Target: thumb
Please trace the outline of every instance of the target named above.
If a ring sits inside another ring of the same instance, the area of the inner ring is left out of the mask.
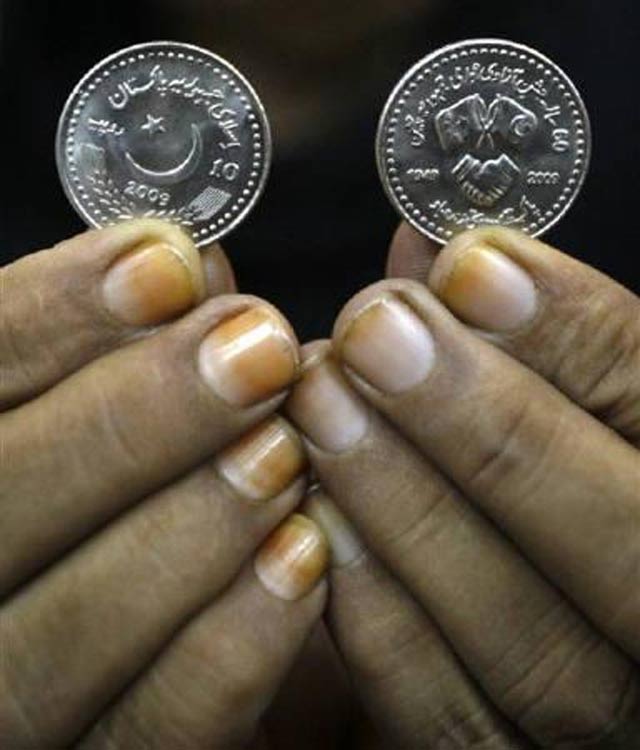
[[[208,297],[212,297],[223,294],[230,294],[237,291],[237,287],[234,272],[231,264],[223,248],[217,243],[212,243],[201,250],[201,257],[205,275],[207,293]]]
[[[386,278],[407,278],[426,283],[431,268],[440,249],[440,246],[414,229],[404,221],[400,225],[393,238],[387,258],[386,273]]]

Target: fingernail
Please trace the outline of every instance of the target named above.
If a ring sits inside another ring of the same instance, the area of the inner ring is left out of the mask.
[[[364,554],[365,548],[351,524],[336,506],[320,489],[310,494],[304,504],[304,513],[316,523],[324,533],[327,538],[331,551],[331,562],[334,567],[346,567]]]
[[[265,502],[277,496],[305,471],[307,463],[303,447],[295,429],[283,418],[276,416],[259,425],[217,456],[216,464],[219,472],[240,496],[254,502]]]
[[[327,569],[329,560],[329,547],[325,536],[313,521],[301,514],[294,514],[270,535],[259,551],[254,562],[255,571],[265,588],[279,598],[292,601],[302,598],[314,588]]]
[[[103,283],[103,295],[106,307],[116,318],[129,325],[140,326],[155,325],[175,318],[194,307],[202,296],[202,286],[201,269],[191,269],[194,258],[187,258],[181,250],[165,242],[160,241],[141,245],[121,256],[108,270]]]
[[[211,331],[200,345],[199,364],[203,378],[224,401],[231,405],[244,408],[267,399],[288,387],[295,378],[298,364],[297,347],[292,335],[273,312],[264,307],[253,307],[234,317],[224,321]]]
[[[524,325],[535,316],[537,305],[537,296],[535,284],[528,274],[505,254],[488,246],[480,245],[467,250],[454,263],[452,270],[439,285],[438,294],[442,300],[456,316],[473,326],[489,331],[504,332],[516,329]]]
[[[366,434],[368,426],[368,412],[363,402],[351,389],[335,364],[330,358],[325,358],[305,371],[293,390],[287,404],[287,413],[310,440],[323,450],[338,453],[345,451],[357,444]]]
[[[405,304],[394,298],[383,298],[365,308],[350,324],[343,339],[342,354],[344,361],[373,386],[386,393],[397,394],[407,391],[421,382],[427,377],[434,363],[435,357],[434,341],[424,322]]]

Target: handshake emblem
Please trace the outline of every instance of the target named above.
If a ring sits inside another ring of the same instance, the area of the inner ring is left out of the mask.
[[[488,105],[480,94],[474,94],[463,99],[438,114],[435,119],[435,126],[441,147],[447,153],[463,152],[452,173],[465,197],[475,205],[485,208],[491,208],[508,193],[521,171],[518,166],[505,151],[509,149],[520,149],[535,135],[539,125],[537,115],[509,97],[498,96]],[[487,152],[492,153],[492,159],[479,159],[478,152],[486,156]]]

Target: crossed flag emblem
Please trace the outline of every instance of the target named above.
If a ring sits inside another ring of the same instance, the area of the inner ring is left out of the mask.
[[[473,94],[442,111],[435,117],[435,126],[441,147],[448,153],[464,152],[452,171],[466,197],[478,206],[490,207],[499,201],[510,189],[520,172],[519,166],[504,152],[507,148],[521,148],[532,138],[538,129],[539,121],[535,114],[513,99],[499,95],[488,105],[480,94]],[[500,143],[505,147],[499,152]]]

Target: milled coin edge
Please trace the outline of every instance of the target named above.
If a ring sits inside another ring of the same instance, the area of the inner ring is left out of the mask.
[[[201,55],[227,68],[245,86],[257,109],[257,115],[264,129],[264,161],[256,188],[251,198],[233,220],[218,231],[200,239],[192,238],[197,247],[204,247],[220,240],[231,232],[248,217],[262,197],[266,187],[271,170],[273,159],[273,141],[270,123],[266,110],[255,88],[235,66],[223,57],[197,45],[178,41],[164,40],[157,40],[152,42],[138,43],[119,50],[103,58],[89,69],[74,87],[65,102],[57,126],[55,138],[55,158],[59,179],[67,199],[76,212],[89,227],[99,229],[107,226],[97,221],[82,205],[69,182],[64,166],[66,157],[65,155],[66,127],[74,103],[89,81],[104,68],[123,56],[151,49],[172,48],[178,47],[182,50]],[[185,227],[178,222],[173,222],[191,235],[189,227]]]
[[[411,217],[399,201],[391,185],[385,162],[384,143],[384,132],[386,128],[388,117],[397,97],[412,77],[425,66],[439,57],[470,46],[489,45],[504,45],[521,52],[531,55],[550,67],[562,80],[575,98],[584,120],[585,147],[584,164],[572,195],[565,203],[561,211],[534,233],[527,233],[534,238],[540,237],[548,232],[562,220],[573,206],[582,191],[590,169],[593,147],[593,133],[589,114],[584,99],[568,74],[556,63],[540,51],[521,43],[499,38],[479,38],[463,40],[442,46],[419,60],[408,69],[393,88],[386,101],[378,122],[375,144],[375,156],[378,173],[384,192],[401,219],[408,223],[421,234],[441,245],[446,245],[450,240],[443,238]],[[462,233],[466,228],[461,228],[458,233]]]

